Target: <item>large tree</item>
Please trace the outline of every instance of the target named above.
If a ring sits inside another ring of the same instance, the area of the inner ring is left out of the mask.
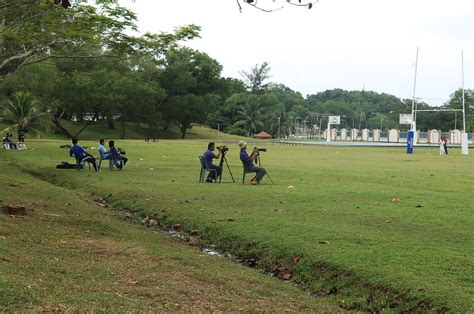
[[[262,108],[262,104],[259,96],[250,94],[246,99],[245,103],[241,106],[237,112],[237,120],[234,125],[244,128],[249,136],[256,132],[264,126],[263,120]]]
[[[272,76],[269,73],[271,69],[268,63],[264,62],[261,66],[257,64],[248,71],[241,71],[240,73],[244,80],[244,82],[248,90],[254,93],[261,93],[269,87],[270,83],[266,81]]]
[[[47,127],[50,122],[49,114],[43,111],[38,101],[30,93],[18,92],[9,100],[8,100],[2,113],[0,113],[0,117],[3,124],[7,126],[2,132],[23,129],[27,132],[35,134]]]
[[[76,58],[117,57],[138,52],[149,53],[159,56],[176,45],[178,41],[194,38],[199,35],[199,27],[192,25],[179,28],[173,33],[148,34],[139,37],[131,36],[127,30],[136,30],[136,16],[132,11],[120,6],[112,0],[96,0],[94,5],[83,1],[79,1],[69,9],[56,5],[50,0],[0,0],[0,81],[25,66],[53,58]]]
[[[178,49],[172,49],[167,55],[160,78],[160,85],[166,90],[167,96],[160,109],[163,113],[164,121],[176,123],[179,127],[183,138],[185,138],[186,133],[193,123],[202,123],[206,122],[208,114],[216,110],[217,100],[217,95],[222,91],[222,81],[220,77],[222,69],[222,66],[215,60],[211,58],[206,54],[189,48],[182,48]]]
[[[2,0],[3,4],[1,12],[2,26],[0,30],[0,74],[4,77],[27,65],[39,62],[49,58],[69,58],[73,57],[82,58],[97,56],[89,53],[92,47],[96,48],[95,51],[105,48],[112,50],[140,44],[132,37],[124,33],[127,28],[135,28],[134,22],[136,18],[132,12],[116,5],[106,4],[100,2],[93,6],[85,3],[78,4],[66,10],[62,6],[58,6],[49,0]]]

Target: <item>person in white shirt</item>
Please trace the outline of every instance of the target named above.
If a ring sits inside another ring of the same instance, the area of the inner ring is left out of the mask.
[[[446,155],[446,151],[444,146],[444,142],[442,138],[439,142],[440,155],[442,156]]]

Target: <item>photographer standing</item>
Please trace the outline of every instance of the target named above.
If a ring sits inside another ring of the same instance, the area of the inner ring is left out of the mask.
[[[251,179],[250,183],[253,185],[259,184],[262,179],[265,176],[266,172],[265,168],[254,166],[254,162],[257,157],[258,153],[258,149],[255,147],[252,152],[250,156],[248,155],[247,151],[247,143],[244,141],[240,141],[238,144],[240,148],[240,158],[242,162],[245,172],[255,172],[256,176]]]
[[[212,180],[217,180],[217,179],[220,175],[222,171],[223,170],[219,167],[213,164],[213,159],[219,159],[221,155],[222,149],[222,147],[219,147],[217,154],[214,153],[215,147],[215,143],[211,141],[208,145],[208,149],[203,153],[203,158],[205,165],[207,169],[215,169],[216,171],[209,172],[209,174],[206,180],[206,182],[212,182]]]

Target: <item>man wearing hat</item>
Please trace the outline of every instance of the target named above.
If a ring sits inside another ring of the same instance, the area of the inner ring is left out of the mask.
[[[240,158],[242,162],[244,168],[246,172],[254,172],[256,173],[255,177],[252,178],[250,182],[252,185],[256,185],[260,183],[261,179],[265,176],[266,172],[265,168],[255,166],[254,162],[257,156],[257,152],[255,147],[251,154],[250,156],[249,156],[246,150],[247,150],[247,144],[245,141],[241,140],[238,144],[240,148]]]

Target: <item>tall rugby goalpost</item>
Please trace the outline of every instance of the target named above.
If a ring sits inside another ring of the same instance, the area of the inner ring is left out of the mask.
[[[468,140],[468,136],[466,132],[465,104],[464,74],[464,64],[463,51],[461,51],[462,85],[462,109],[417,109],[416,99],[415,95],[416,93],[417,73],[418,63],[419,47],[417,47],[414,81],[412,103],[412,111],[411,115],[408,114],[400,115],[400,124],[411,124],[410,130],[413,134],[413,143],[411,144],[416,144],[418,141],[416,129],[416,118],[417,112],[462,112],[463,128],[461,134],[461,147],[463,155],[469,155]]]

